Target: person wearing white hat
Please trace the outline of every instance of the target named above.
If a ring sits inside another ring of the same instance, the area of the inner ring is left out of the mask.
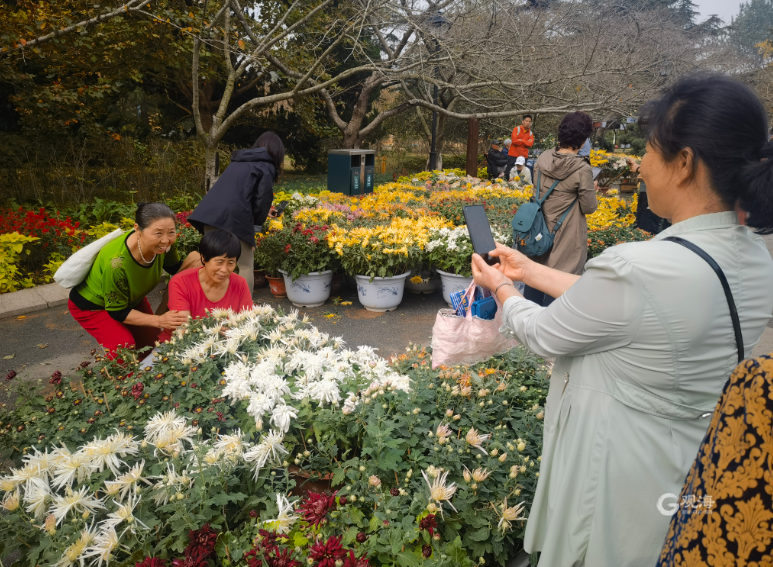
[[[526,165],[526,161],[524,157],[519,156],[516,160],[513,168],[510,173],[510,178],[511,180],[516,177],[516,176],[520,178],[521,183],[525,185],[532,185],[532,179],[531,172]]]

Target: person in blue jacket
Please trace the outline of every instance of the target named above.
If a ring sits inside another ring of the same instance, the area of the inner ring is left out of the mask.
[[[254,254],[256,226],[262,226],[272,211],[273,187],[282,169],[285,154],[285,150],[282,140],[274,132],[265,132],[257,140],[252,148],[234,151],[229,165],[192,213],[188,216],[188,220],[201,234],[212,229],[220,229],[233,233],[239,239],[242,249],[238,262],[239,274],[246,279],[250,290],[254,288]]]

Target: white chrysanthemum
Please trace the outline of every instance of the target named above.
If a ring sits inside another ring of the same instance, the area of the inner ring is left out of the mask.
[[[5,479],[8,481],[3,485],[6,487],[13,483],[14,489],[16,485],[23,484],[27,484],[32,479],[36,478],[47,477],[49,473],[43,472],[38,467],[33,464],[27,464],[19,469],[11,468],[11,475]]]
[[[12,512],[18,509],[20,504],[20,495],[18,489],[14,492],[7,493],[5,497],[1,503],[0,502],[0,507],[10,512]]]
[[[127,530],[134,534],[139,527],[147,530],[149,527],[134,517],[133,512],[136,506],[141,499],[141,496],[134,496],[132,495],[123,503],[118,506],[116,510],[108,514],[103,526],[108,526],[117,527],[122,523],[126,523],[127,526],[122,534]]]
[[[72,487],[73,483],[77,482],[79,484],[83,483],[86,479],[91,477],[92,470],[90,457],[82,451],[70,454],[64,452],[56,461],[54,468],[54,479],[52,484],[55,488]]]
[[[120,494],[120,500],[124,499],[130,492],[136,493],[139,482],[148,482],[142,475],[145,462],[144,459],[129,470],[129,471],[119,476],[114,480],[105,482],[106,489],[108,493],[114,495],[117,490]]]
[[[243,454],[246,447],[243,438],[242,430],[238,429],[237,431],[231,434],[222,435],[218,435],[217,441],[214,444],[214,449],[222,454],[232,457],[241,457]]]
[[[350,391],[344,403],[342,411],[343,415],[348,415],[352,413],[356,408],[359,403],[359,398],[356,393]]]
[[[97,510],[105,508],[101,500],[94,497],[89,491],[88,487],[84,486],[75,492],[67,488],[65,496],[54,496],[52,505],[50,510],[56,518],[59,525],[71,511],[78,514],[85,512],[93,513]]]
[[[260,443],[251,448],[245,452],[244,457],[245,462],[255,462],[255,478],[257,479],[260,471],[269,461],[278,463],[282,455],[289,454],[282,444],[283,436],[281,433],[272,430],[262,438]]]
[[[43,452],[41,452],[35,448],[32,453],[28,453],[24,458],[25,465],[37,470],[40,477],[44,478],[46,474],[52,477],[53,473],[53,466],[56,460],[56,456],[48,453],[47,449]]]
[[[455,483],[446,484],[448,470],[439,475],[431,482],[428,477],[427,472],[421,471],[424,479],[428,486],[430,494],[429,499],[430,502],[436,502],[439,506],[441,513],[443,517],[443,503],[447,502],[450,507],[455,511],[457,511],[451,502],[451,499],[456,491],[456,487]]]
[[[93,538],[93,544],[86,549],[82,555],[83,559],[94,558],[91,564],[96,564],[97,567],[101,567],[103,563],[109,563],[114,550],[119,546],[119,538],[113,525],[102,524],[99,531]]]
[[[278,514],[276,519],[269,520],[265,522],[265,526],[270,530],[282,534],[288,534],[291,530],[293,525],[299,517],[293,514],[294,510],[295,501],[289,502],[286,496],[277,493],[277,498]]]
[[[73,567],[78,562],[83,567],[85,563],[84,551],[93,543],[96,533],[93,524],[83,529],[78,539],[64,551],[62,558],[53,567]]]
[[[136,455],[140,444],[134,441],[134,437],[125,434],[121,432],[117,432],[103,440],[95,439],[81,449],[89,458],[92,469],[101,473],[107,467],[116,475],[120,467],[124,463],[120,458],[129,455]]]
[[[48,482],[40,478],[34,478],[29,481],[25,489],[24,500],[27,505],[26,508],[27,512],[32,515],[38,520],[42,520],[46,515],[48,509],[48,505],[52,499],[52,494]]]
[[[328,403],[335,405],[341,400],[338,383],[334,380],[326,379],[308,384],[307,396],[321,404]]]
[[[174,410],[164,413],[160,412],[153,416],[147,423],[145,427],[145,440],[149,443],[154,443],[156,439],[167,431],[173,428],[186,425],[186,420],[183,416],[178,416]]]
[[[270,421],[278,430],[282,432],[283,434],[288,432],[290,428],[291,420],[297,418],[297,411],[292,407],[286,404],[282,404],[277,406],[273,409]]]

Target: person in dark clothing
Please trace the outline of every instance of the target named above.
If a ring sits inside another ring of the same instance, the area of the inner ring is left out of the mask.
[[[671,223],[667,220],[657,216],[649,209],[646,188],[646,184],[640,179],[639,188],[637,210],[635,216],[635,227],[655,235],[670,227]],[[632,173],[637,173],[639,169],[640,165],[630,158],[626,158]]]
[[[238,262],[239,274],[247,280],[251,292],[254,285],[254,266],[255,226],[262,226],[272,211],[273,186],[281,171],[285,153],[284,145],[279,137],[273,132],[266,132],[259,137],[251,149],[235,150],[230,164],[188,218],[189,222],[202,234],[210,229],[220,229],[233,233],[240,240],[242,251]]]
[[[494,179],[504,174],[506,168],[508,163],[507,157],[501,153],[502,140],[497,139],[492,142],[491,147],[487,155],[487,168],[489,179]]]

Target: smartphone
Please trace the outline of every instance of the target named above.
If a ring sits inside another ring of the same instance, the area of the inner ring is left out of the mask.
[[[479,254],[489,265],[495,265],[500,263],[497,258],[490,257],[488,253],[496,248],[490,225],[483,206],[479,205],[463,207],[463,212],[475,253]]]
[[[275,208],[277,212],[277,216],[278,216],[282,215],[284,210],[289,203],[289,201],[284,200],[279,203]]]
[[[602,170],[602,169],[598,167],[594,167],[593,169],[592,167],[593,175],[593,181],[595,181],[598,177]]]

